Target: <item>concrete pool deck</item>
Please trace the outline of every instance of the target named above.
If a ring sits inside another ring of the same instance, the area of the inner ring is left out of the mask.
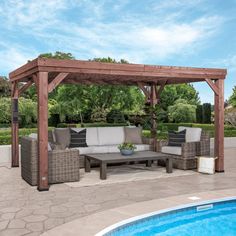
[[[192,194],[181,195],[162,199],[157,199],[133,204],[93,214],[73,221],[55,228],[49,231],[42,234],[42,236],[55,236],[53,235],[62,236],[75,236],[79,235],[88,236],[94,236],[92,235],[101,236],[100,232],[108,227],[112,225],[136,216],[142,215],[170,208],[176,207],[187,204],[198,203],[208,200],[224,199],[225,198],[236,197],[236,188],[234,189],[222,190]]]
[[[152,206],[148,207],[136,207],[136,211],[130,215],[126,215],[121,212],[114,213],[120,206],[123,211],[139,203],[144,204],[149,201],[158,206],[166,208],[171,207],[166,199],[176,197],[175,201],[175,205],[182,204],[180,195],[198,196],[197,194],[207,194],[209,197],[217,193],[217,198],[235,195],[236,177],[236,148],[225,148],[225,172],[212,175],[207,175],[195,173],[187,176],[183,175],[166,178],[150,179],[126,182],[104,185],[97,185],[85,187],[72,187],[65,184],[52,185],[49,192],[38,192],[36,187],[31,187],[21,179],[20,172],[20,168],[15,168],[11,169],[4,167],[0,167],[0,172],[1,176],[0,181],[0,236],[19,236],[17,235],[37,236],[46,233],[51,235],[60,235],[51,233],[59,227],[65,228],[69,227],[76,235],[83,236],[92,235],[107,226],[124,219],[117,215],[124,215],[129,218],[136,214],[137,215],[142,214],[142,209],[148,212],[156,210]],[[94,220],[90,227],[95,226],[90,233],[86,228],[86,234],[81,234],[82,229],[85,225],[86,220],[89,216],[97,218],[98,222]],[[104,211],[109,211],[114,217],[114,222],[109,221],[112,217],[108,219]],[[76,227],[71,227],[66,224],[67,222],[76,223],[80,230],[78,232]],[[99,225],[99,220],[104,214],[107,224],[103,226],[104,220]],[[162,200],[163,204],[158,203]],[[60,234],[67,236],[68,234]]]

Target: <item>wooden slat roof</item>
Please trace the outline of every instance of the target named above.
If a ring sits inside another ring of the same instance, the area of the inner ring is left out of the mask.
[[[162,66],[138,64],[123,64],[105,63],[89,61],[75,60],[64,60],[40,58],[36,58],[19,68],[9,74],[10,80],[13,81],[25,82],[32,78],[32,75],[38,72],[44,71],[45,72],[49,72],[49,80],[52,80],[57,75],[62,72],[70,74],[63,80],[63,83],[80,84],[120,84],[135,85],[139,82],[140,83],[149,84],[154,83],[158,85],[167,80],[166,84],[185,83],[205,81],[205,79],[225,79],[227,73],[226,69],[202,68],[167,66]]]

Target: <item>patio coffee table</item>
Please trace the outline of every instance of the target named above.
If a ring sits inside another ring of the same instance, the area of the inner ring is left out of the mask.
[[[99,163],[100,165],[100,179],[104,180],[105,179],[107,178],[107,164],[116,163],[123,163],[137,161],[146,161],[146,167],[150,167],[152,163],[152,161],[159,160],[165,160],[166,164],[166,172],[168,173],[172,173],[172,156],[170,155],[158,152],[148,151],[139,151],[130,156],[124,156],[119,153],[115,153],[95,154],[89,154],[85,155],[85,172],[90,172],[91,168],[91,160],[93,160]]]

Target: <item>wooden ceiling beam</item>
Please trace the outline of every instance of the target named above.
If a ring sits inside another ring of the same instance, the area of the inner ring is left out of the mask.
[[[38,67],[39,71],[54,72],[74,73],[79,74],[89,74],[97,76],[102,75],[107,76],[105,75],[112,76],[119,76],[123,79],[126,77],[141,77],[141,78],[145,77],[150,79],[151,80],[157,80],[161,78],[168,79],[174,78],[177,79],[197,79],[195,80],[208,78],[211,79],[223,79],[225,78],[225,74],[221,73],[205,73],[201,72],[197,73],[189,73],[174,71],[165,72],[163,71],[148,72],[144,71],[145,72],[134,71],[114,70],[98,69],[94,69],[74,68],[70,68],[50,67],[44,66],[46,67]]]
[[[88,75],[91,77],[91,81],[94,79],[105,77],[104,81],[111,81],[113,78],[119,82],[119,84],[126,83],[123,81],[130,80],[127,83],[139,82],[143,81],[146,83],[152,83],[161,84],[158,82],[164,79],[168,79],[168,84],[175,83],[196,82],[208,79],[225,79],[227,72],[225,69],[204,68],[178,67],[170,66],[158,66],[138,64],[122,64],[94,62],[90,61],[72,60],[62,60],[41,58],[37,58],[9,74],[9,76],[11,81],[27,82],[32,76],[32,74],[40,72],[47,72],[51,74],[60,73],[68,73],[82,77]]]

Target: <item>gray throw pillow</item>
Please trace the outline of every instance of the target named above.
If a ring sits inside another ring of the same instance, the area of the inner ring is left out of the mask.
[[[60,144],[64,149],[68,147],[69,147],[70,143],[70,129],[68,128],[55,128],[54,132],[56,140],[56,143]]]
[[[131,127],[133,128],[128,127],[124,127],[125,135],[125,142],[128,143],[138,144],[142,144],[142,128],[140,127]]]

